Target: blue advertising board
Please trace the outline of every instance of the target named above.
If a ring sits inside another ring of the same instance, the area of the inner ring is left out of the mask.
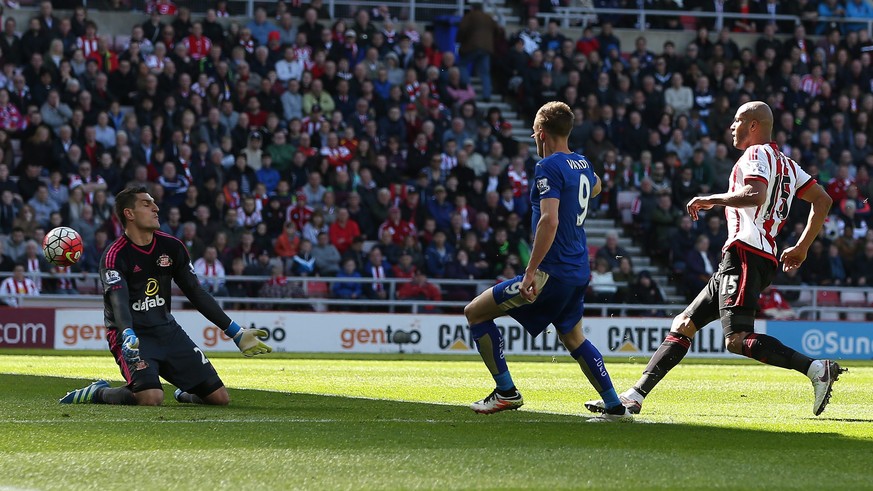
[[[833,359],[873,359],[873,323],[861,322],[814,322],[792,321],[768,321],[766,330],[767,334],[776,337],[786,345],[804,353],[808,356],[818,359],[826,358]]]

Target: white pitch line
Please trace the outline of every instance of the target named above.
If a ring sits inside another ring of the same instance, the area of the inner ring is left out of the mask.
[[[304,418],[246,418],[242,419],[232,418],[217,418],[190,420],[161,420],[117,419],[99,419],[98,423],[129,423],[135,421],[142,423],[177,424],[224,423],[238,424],[243,423],[303,423],[326,424],[348,424],[348,420],[344,419]],[[417,423],[432,424],[495,424],[494,420],[485,418],[470,420],[448,420],[392,418],[373,420],[373,423],[404,423],[413,424]],[[80,424],[85,421],[68,418],[63,419],[24,419],[0,420],[0,424]],[[540,419],[507,419],[502,422],[523,423],[547,423],[576,424],[588,422],[589,417],[580,417],[573,421],[551,421]],[[5,491],[1,487],[0,491]]]

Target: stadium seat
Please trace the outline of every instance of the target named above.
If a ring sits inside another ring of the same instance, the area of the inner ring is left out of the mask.
[[[307,286],[306,293],[309,298],[325,298],[329,296],[330,289],[328,283],[323,281],[308,281]]]
[[[867,315],[863,312],[847,312],[845,321],[862,322],[867,321]]]
[[[839,321],[840,317],[839,312],[835,311],[825,311],[820,313],[820,317],[819,320],[826,321]]]
[[[844,291],[840,294],[840,299],[843,305],[848,306],[864,306],[867,302],[867,296],[865,292],[854,290]]]
[[[819,306],[834,306],[840,304],[840,292],[836,291],[821,290],[817,292],[816,301]]]
[[[812,303],[812,293],[809,289],[804,289],[800,291],[798,299],[796,303],[799,305],[808,305]]]

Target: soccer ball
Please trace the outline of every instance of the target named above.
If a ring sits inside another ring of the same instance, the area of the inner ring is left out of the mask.
[[[80,258],[83,252],[83,242],[79,233],[71,228],[62,226],[54,229],[47,233],[43,241],[43,250],[45,258],[52,264],[65,267],[76,263]]]

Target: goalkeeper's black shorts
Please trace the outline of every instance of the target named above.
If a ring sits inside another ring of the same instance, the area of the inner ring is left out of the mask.
[[[160,335],[151,334],[147,331],[137,333],[140,343],[139,349],[141,361],[134,365],[128,364],[122,355],[121,345],[122,339],[113,329],[109,331],[108,339],[110,348],[129,387],[134,393],[150,389],[162,389],[161,378],[186,392],[204,397],[223,386],[223,382],[206,356],[181,327],[175,324],[175,329],[162,330]]]

